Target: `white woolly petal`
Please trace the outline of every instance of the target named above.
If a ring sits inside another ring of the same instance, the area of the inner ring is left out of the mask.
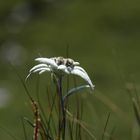
[[[59,65],[57,69],[60,70],[64,71],[67,67],[64,65]]]
[[[50,68],[37,68],[39,69],[34,69],[36,70],[32,71],[33,73],[38,72],[43,70],[44,71],[50,71]]]
[[[57,68],[57,65],[55,61],[51,59],[47,58],[36,58],[35,60],[41,63],[45,63],[45,64],[49,65],[54,68]]]
[[[78,69],[87,74],[88,75],[86,71],[81,67],[79,66],[75,66],[74,69]]]
[[[88,75],[84,69],[80,67],[76,68],[74,66],[74,69],[70,72],[73,74],[79,76],[85,80],[90,86],[93,90],[94,88],[94,86],[91,81]]]
[[[31,71],[30,72],[27,76],[25,80],[25,81],[29,78],[32,73],[40,72],[38,73],[41,74],[46,71],[51,71],[50,68],[46,67],[40,67],[42,68],[37,68]],[[34,67],[33,66],[33,68],[34,68]]]
[[[58,68],[58,70],[62,71],[67,74],[70,74],[70,71],[67,69],[69,68],[64,65],[59,65]]]
[[[36,69],[41,68],[45,68],[49,66],[46,64],[37,64],[39,65],[35,65],[30,71],[31,72],[35,70]]]
[[[80,63],[78,62],[73,62],[74,65],[77,66],[75,65],[80,65]]]
[[[69,68],[65,69],[65,71],[63,71],[67,74],[70,74],[72,72],[67,69]]]
[[[46,72],[46,70],[42,70],[38,73],[41,74],[43,73]]]

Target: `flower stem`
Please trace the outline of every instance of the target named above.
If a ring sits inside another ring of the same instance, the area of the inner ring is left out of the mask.
[[[65,134],[66,124],[66,120],[65,105],[63,100],[62,87],[62,78],[61,75],[58,79],[58,94],[59,98],[58,96],[59,100],[59,138],[61,135],[62,132],[62,140],[65,140]]]

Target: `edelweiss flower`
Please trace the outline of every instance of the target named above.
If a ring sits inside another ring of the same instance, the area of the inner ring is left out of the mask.
[[[63,76],[65,74],[73,74],[79,76],[85,80],[93,90],[94,88],[94,86],[91,81],[87,73],[82,67],[78,66],[79,65],[81,64],[79,62],[75,62],[75,61],[69,58],[57,57],[53,57],[51,58],[36,58],[35,61],[38,61],[40,64],[34,66],[30,71],[29,76],[28,74],[27,78],[29,77],[31,73],[39,72],[39,74],[41,74],[47,71],[53,72],[56,75]]]

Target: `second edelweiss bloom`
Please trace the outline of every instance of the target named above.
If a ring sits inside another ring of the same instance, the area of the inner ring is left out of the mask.
[[[51,58],[36,58],[35,61],[38,61],[40,64],[34,66],[30,71],[29,75],[27,76],[28,78],[31,73],[39,72],[39,74],[41,74],[47,71],[53,72],[55,74],[61,76],[65,74],[72,74],[77,75],[84,79],[89,85],[93,90],[94,88],[94,86],[91,81],[87,73],[83,68],[79,66],[80,64],[79,62],[75,62],[75,61],[69,58],[57,57],[53,57]]]

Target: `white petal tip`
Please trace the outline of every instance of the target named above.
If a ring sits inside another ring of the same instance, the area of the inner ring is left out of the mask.
[[[39,61],[40,62],[44,61],[44,58],[36,58],[35,61]]]
[[[92,85],[91,88],[91,90],[94,90],[95,86],[96,85]]]
[[[78,62],[74,62],[74,65],[80,65],[80,63]]]
[[[35,61],[39,61],[38,62],[46,64],[51,66],[52,67],[57,68],[57,64],[56,63],[53,59],[45,58],[36,58]]]
[[[30,72],[25,79],[25,83],[27,81],[31,74]]]
[[[43,70],[39,72],[39,76],[40,75],[45,72],[47,71],[45,70]]]
[[[95,85],[87,85],[87,89],[88,87],[90,89],[90,93],[94,93],[93,92]]]

